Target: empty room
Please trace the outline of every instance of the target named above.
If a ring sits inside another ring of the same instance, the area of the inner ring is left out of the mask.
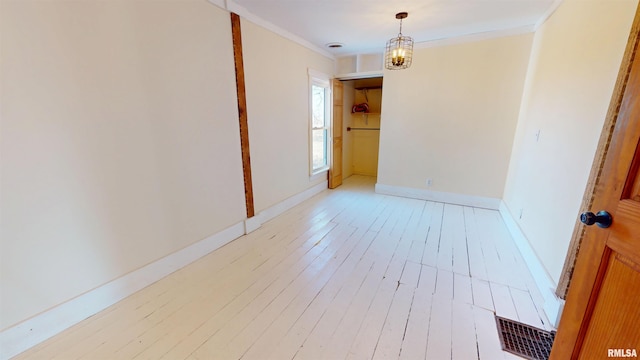
[[[640,66],[636,58],[640,29],[638,0],[379,1],[229,0],[0,0],[0,359],[587,359],[636,356],[640,348],[640,181]]]

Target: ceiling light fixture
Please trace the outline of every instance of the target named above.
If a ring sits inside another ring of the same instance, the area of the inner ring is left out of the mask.
[[[402,20],[408,17],[408,12],[400,12],[395,15],[396,19],[400,19],[400,31],[397,37],[395,37],[389,40],[386,45],[385,60],[385,68],[391,70],[399,70],[409,68],[412,62],[413,44],[413,40],[411,37],[402,35]]]

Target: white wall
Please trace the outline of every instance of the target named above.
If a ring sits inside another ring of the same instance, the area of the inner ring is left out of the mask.
[[[244,219],[244,199],[229,13],[202,1],[143,2],[125,1],[97,2],[24,2],[2,2],[2,45],[1,214],[0,329],[4,329],[202,239]]]
[[[254,197],[256,213],[289,197],[301,192],[327,179],[318,179],[311,182],[309,178],[309,94],[308,68],[324,73],[331,77],[334,70],[334,60],[323,56],[250,22],[243,19],[242,24],[243,48],[250,144]],[[278,54],[286,54],[286,62],[279,57],[273,56],[274,52]]]
[[[428,190],[500,199],[503,193],[533,34],[519,35],[467,43],[415,50],[412,67],[402,71],[384,71],[378,184],[426,190],[426,178],[433,178],[433,184]]]
[[[579,212],[579,208],[629,33],[637,1],[578,1],[566,0],[536,33],[518,123],[503,200],[553,281],[558,282],[575,222]]]

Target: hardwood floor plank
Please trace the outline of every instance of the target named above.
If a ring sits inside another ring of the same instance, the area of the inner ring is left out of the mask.
[[[495,310],[489,282],[473,278],[471,280],[472,287],[473,303],[475,306],[483,308],[490,311],[494,311]]]
[[[429,326],[429,334],[426,357],[428,359],[451,359],[452,308],[454,283],[453,285],[454,277],[453,272],[438,268],[435,287],[435,291],[433,295],[430,321]]]
[[[438,256],[444,212],[444,204],[440,203],[434,203],[433,212],[429,226],[427,238],[422,260],[422,264],[436,267],[438,263]]]
[[[293,356],[298,346],[302,344],[315,325],[331,305],[338,307],[333,301],[342,300],[348,300],[360,285],[373,264],[371,261],[363,260],[362,255],[374,239],[375,233],[367,232],[362,237],[357,247],[341,265],[339,269],[331,277],[327,283],[315,281],[312,285],[315,289],[306,292],[301,296],[283,312],[241,358],[246,359],[264,359],[274,352],[282,339],[284,344],[290,343],[294,345],[288,355],[289,359]],[[280,353],[279,357],[287,357]],[[293,337],[288,337],[289,333]]]
[[[361,327],[368,312],[372,305],[373,300],[380,287],[387,264],[384,261],[375,263],[368,274],[347,308],[343,309],[342,316],[339,321],[337,326],[333,328],[324,327],[324,333],[329,335],[320,337],[316,337],[316,341],[324,342],[326,345],[322,351],[315,354],[321,354],[320,358],[333,359],[342,359],[346,358],[351,346]],[[305,359],[304,353],[300,353],[299,359]],[[274,357],[273,359],[287,358],[285,357]],[[328,336],[329,340],[325,342],[324,341]],[[316,348],[322,349],[322,345]],[[333,307],[331,310],[337,311]]]
[[[403,271],[411,244],[407,237],[398,239],[390,236],[389,241],[398,243],[391,261],[383,279],[379,290],[355,339],[346,358],[363,358],[370,359],[373,354],[382,328],[388,313],[396,291],[398,289]]]
[[[495,217],[491,214],[489,210],[475,208],[474,212],[476,219],[478,237],[482,251],[484,262],[486,268],[488,280],[492,282],[507,285],[509,280],[506,269],[503,265],[503,263],[495,241],[495,229],[496,231]]]
[[[454,293],[454,283],[453,285],[454,274],[450,271],[442,269],[438,269],[437,272],[436,285],[435,289],[434,296],[446,300],[452,300]]]
[[[467,360],[478,359],[478,351],[476,335],[476,330],[473,311],[473,306],[469,303],[465,303],[454,300],[452,304],[452,333],[451,348],[452,350],[451,359],[456,360]]]
[[[54,354],[58,354],[72,347],[80,341],[92,336],[103,328],[111,323],[118,321],[122,312],[144,311],[145,304],[149,303],[150,299],[156,298],[166,292],[166,288],[159,286],[149,287],[149,292],[139,292],[127,298],[128,302],[120,302],[81,322],[75,326],[52,338],[32,348],[26,352],[16,357],[18,359],[30,356],[44,358],[53,358]],[[160,281],[166,283],[175,283],[173,279],[166,278]]]
[[[400,355],[400,359],[424,359],[426,355],[426,351],[429,331],[429,325],[432,307],[432,299],[435,288],[437,270],[433,267],[422,265],[420,275],[419,282],[412,301],[407,324],[401,348]]]
[[[412,245],[409,253],[408,260],[417,263],[421,263],[427,240],[431,218],[434,212],[433,210],[434,202],[425,202],[420,212],[415,217],[416,222],[411,224],[407,231],[405,236],[410,236]]]
[[[298,286],[290,285],[256,317],[231,341],[226,344],[226,351],[219,354],[219,358],[241,358],[251,346],[256,345],[256,341],[270,329],[274,333],[285,332],[290,326],[319,294],[348,258],[353,255],[358,259],[362,251],[367,247],[368,243],[360,244],[363,246],[357,246],[363,234],[357,234],[350,236],[335,254],[327,253],[326,256],[332,256],[325,265],[318,269],[317,273],[313,278],[307,274],[300,281],[300,291]],[[353,249],[357,247],[361,249]]]
[[[260,305],[267,303],[316,259],[335,237],[335,231],[333,236],[327,238],[328,233],[318,233],[304,239],[304,243],[283,260],[279,262],[271,270],[261,274],[253,273],[252,283],[246,284],[242,281],[237,283],[236,291],[223,293],[227,297],[222,301],[224,305],[210,317],[205,317],[192,332],[166,354],[166,358],[181,358],[189,355],[224,328],[224,336],[234,336],[239,324],[227,330],[226,325],[243,311],[243,319],[250,318],[252,314],[260,311]],[[288,247],[295,247],[292,243]],[[252,304],[250,308],[243,310]]]
[[[475,214],[475,209],[470,207],[464,207],[465,226],[465,230],[467,238],[467,243],[469,263],[469,270],[470,276],[476,279],[488,280],[488,278],[480,235],[478,231],[477,220]]]
[[[134,355],[138,353],[135,349],[144,349],[145,344],[153,341],[153,336],[151,339],[147,339],[148,335],[159,334],[166,333],[167,328],[172,327],[172,317],[168,315],[174,315],[174,312],[164,316],[170,321],[162,321],[162,327],[158,329],[153,329],[156,325],[149,323],[149,316],[145,317],[146,322],[137,324],[137,326],[128,327],[123,331],[117,332],[117,336],[121,338],[137,338],[138,342],[130,342],[123,348],[117,348],[119,345],[110,345],[107,343],[102,344],[100,348],[96,349],[98,352],[109,353],[113,352],[116,357],[129,357],[132,350]],[[175,307],[185,305],[164,304],[159,310],[170,311],[167,309],[174,309]],[[227,280],[238,282],[237,278],[228,274],[223,274]],[[117,339],[109,340],[109,343],[116,344],[123,342]],[[86,358],[93,358],[96,354],[89,353]],[[139,332],[137,336],[133,336],[132,332]],[[152,329],[156,331],[146,331]],[[180,298],[183,296],[179,296],[176,298]]]
[[[452,209],[452,220],[456,222],[449,225],[452,229],[452,270],[453,272],[467,276],[470,274],[468,249],[465,220],[464,214],[462,206],[454,206]]]
[[[453,271],[453,245],[455,238],[458,233],[457,227],[461,225],[460,221],[457,217],[457,208],[455,205],[445,204],[443,213],[442,226],[440,233],[440,239],[437,251],[438,252],[437,259],[437,265],[438,269],[442,269],[450,271]]]
[[[248,302],[233,303],[222,311],[209,323],[210,325],[205,332],[205,336],[212,333],[195,351],[196,356],[210,359],[215,358],[225,359],[229,357],[226,352],[233,351],[228,344],[247,327],[255,323],[261,314],[268,314],[279,313],[282,307],[288,303],[289,297],[297,294],[300,286],[306,283],[307,279],[316,276],[327,264],[337,251],[334,241],[350,235],[354,229],[348,226],[337,225],[334,230],[316,242],[311,250],[306,254],[311,258],[304,261],[297,262],[265,289],[256,296],[251,296]]]
[[[371,305],[352,345],[346,358],[349,359],[370,359],[373,354],[381,331],[389,311],[391,303],[395,294],[397,287],[397,282],[390,278],[384,278]],[[303,360],[306,357],[298,357]]]
[[[398,289],[411,244],[409,237],[397,237],[402,235],[402,232],[397,230],[397,222],[388,238],[388,242],[392,244],[396,243],[397,245],[393,253],[393,257],[386,271],[378,292],[352,345],[347,358],[365,358],[370,359],[375,349],[378,339],[397,289]],[[407,215],[398,217],[398,222],[404,222]]]
[[[519,321],[526,324],[539,328],[544,328],[544,325],[541,319],[530,295],[527,291],[522,290],[514,288],[509,288],[510,292],[517,312]]]
[[[506,352],[502,351],[497,331],[497,326],[493,312],[474,306],[473,309],[476,331],[478,352],[480,360],[492,360],[505,359]]]
[[[494,211],[376,194],[374,190],[375,178],[353,175],[338,189],[322,192],[265,223],[257,230],[236,240],[20,355],[15,359],[305,359],[514,359],[500,349],[493,313],[537,326],[549,326],[540,305],[542,298],[521,256],[512,241],[498,212]]]
[[[347,283],[333,299],[326,297],[319,300],[315,300],[297,321],[288,329],[286,334],[280,339],[274,341],[272,348],[268,347],[264,348],[265,351],[260,350],[256,344],[254,352],[250,353],[243,357],[249,359],[289,359],[293,358],[314,330],[318,329],[312,339],[327,339],[335,329],[333,324],[340,321],[352,295],[351,292],[356,292],[361,288],[363,280],[372,269],[373,262],[363,258]],[[316,351],[321,352],[324,350],[324,342],[319,340],[314,345],[313,340],[307,343],[307,347],[311,348],[315,345]],[[336,307],[340,303],[347,303],[342,307]],[[325,320],[321,324],[320,320]]]
[[[506,318],[518,321],[519,319],[508,286],[491,282],[490,285],[493,300],[495,309],[496,315]]]
[[[414,298],[414,294],[419,285],[419,281],[422,265],[407,261],[405,264],[401,277],[398,283],[391,307],[375,349],[374,358],[384,359],[398,357],[407,324],[412,302]]]
[[[317,323],[313,327],[312,331],[303,343],[297,341],[292,345],[290,341],[284,342],[272,357],[276,359],[297,357],[298,358],[309,358],[333,348],[332,346],[327,347],[327,343],[331,342],[338,323],[343,320],[347,306],[352,307],[349,303],[350,297],[345,297],[350,293],[346,291],[340,294],[341,296],[334,301],[337,305],[331,306]],[[366,303],[368,307],[382,280],[397,246],[397,241],[393,241],[387,234],[394,223],[381,218],[387,229],[379,228],[374,241],[363,256],[363,260],[375,263],[358,291],[358,294],[366,294],[366,298],[360,298],[356,295],[359,300],[356,304]],[[361,318],[357,317],[350,319],[349,328],[354,337],[365,314]],[[349,334],[334,339],[339,341],[334,349],[344,349],[345,353],[352,342],[344,342]],[[356,310],[347,312],[348,315],[361,313]],[[298,329],[293,335],[300,335]],[[391,199],[384,197],[386,202]],[[337,329],[343,329],[342,325]]]
[[[391,229],[393,225],[389,220],[393,214],[394,210],[398,207],[397,203],[390,201],[384,201],[384,207],[380,213],[375,219],[373,223],[370,228],[371,231],[379,232],[385,224],[386,224],[389,229]],[[384,196],[386,200],[390,200],[388,196]]]
[[[187,285],[182,282],[185,278],[183,271],[179,270],[170,276],[131,296],[125,301],[119,303],[84,321],[69,330],[64,332],[65,336],[56,337],[29,352],[35,354],[41,352],[44,357],[52,357],[48,354],[63,353],[62,357],[74,357],[73,352],[78,356],[84,350],[74,350],[78,347],[90,348],[92,344],[102,342],[106,334],[112,332],[117,333],[119,328],[127,328],[133,321],[137,321],[153,311],[158,303],[162,303],[164,298],[173,296],[167,289],[180,288]],[[230,263],[233,259],[230,255],[242,247],[234,242],[222,248],[209,256],[213,261],[206,267],[211,267],[210,264],[215,264],[214,268],[222,268]],[[203,261],[198,261],[191,265],[192,268],[202,267]],[[122,313],[130,314],[122,320]]]
[[[451,359],[452,353],[452,299],[441,296],[433,296],[432,303],[431,316],[429,326],[429,334],[426,352],[426,359]],[[438,270],[439,273],[444,270]]]
[[[471,282],[471,278],[468,276],[461,275],[457,273],[454,273],[454,285],[453,300],[457,302],[469,304],[473,304],[473,296]]]

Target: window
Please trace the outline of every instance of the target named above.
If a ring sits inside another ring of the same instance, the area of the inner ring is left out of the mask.
[[[310,97],[310,118],[310,123],[311,175],[328,169],[329,165],[329,145],[331,112],[330,89],[328,78],[321,78],[316,74],[312,75],[310,70],[310,82],[311,86]]]

